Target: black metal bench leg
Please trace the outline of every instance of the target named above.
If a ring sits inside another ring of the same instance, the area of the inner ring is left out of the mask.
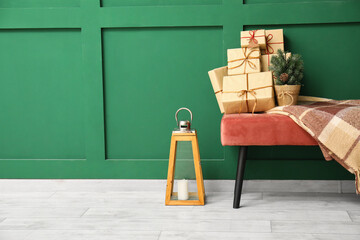
[[[240,146],[239,149],[238,162],[236,178],[235,184],[234,195],[233,208],[239,208],[240,206],[240,202],[242,189],[244,173],[246,160],[247,150],[247,146]]]

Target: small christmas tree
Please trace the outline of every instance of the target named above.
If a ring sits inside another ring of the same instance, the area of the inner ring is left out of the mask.
[[[274,72],[275,80],[275,85],[301,85],[301,81],[303,77],[303,73],[304,67],[303,61],[301,55],[297,54],[292,54],[286,59],[286,53],[279,49],[276,56],[271,57],[271,65],[269,69]]]

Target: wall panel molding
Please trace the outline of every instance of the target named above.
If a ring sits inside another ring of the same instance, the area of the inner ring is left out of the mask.
[[[54,8],[73,7],[80,7],[80,0],[2,0],[0,3],[0,8]]]

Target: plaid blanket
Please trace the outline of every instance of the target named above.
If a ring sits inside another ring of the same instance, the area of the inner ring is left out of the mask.
[[[353,100],[339,101],[332,100],[324,102],[315,102],[308,105],[298,105],[277,107],[269,111],[269,113],[276,113],[286,115],[290,117],[300,126],[304,129],[317,140],[326,160],[334,159],[349,171],[355,175],[356,190],[359,195],[360,193],[360,122],[360,100]]]

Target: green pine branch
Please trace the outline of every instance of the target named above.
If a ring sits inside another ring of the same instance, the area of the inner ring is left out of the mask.
[[[291,54],[286,60],[286,56],[287,52],[284,52],[280,49],[279,49],[276,56],[271,57],[271,64],[269,68],[270,70],[274,72],[275,79],[275,84],[278,85],[282,85],[286,84],[291,85],[301,85],[301,82],[303,78],[304,64],[301,55],[297,54]],[[284,73],[288,74],[288,79],[284,82],[280,80],[280,75],[282,74]]]

